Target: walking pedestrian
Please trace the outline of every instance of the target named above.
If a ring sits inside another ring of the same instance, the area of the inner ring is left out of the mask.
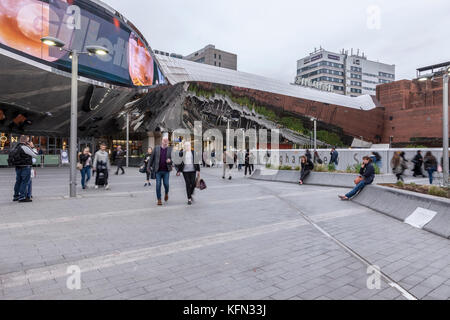
[[[309,174],[314,170],[314,165],[312,161],[305,156],[302,156],[301,159],[301,168],[299,184],[302,185],[304,184],[304,181]]]
[[[150,179],[152,175],[152,169],[149,165],[149,163],[153,150],[150,146],[147,151],[147,153],[144,157],[144,165],[146,172],[146,180],[144,186],[144,187],[149,186],[150,188],[151,184]]]
[[[195,155],[194,150],[191,150],[191,142],[185,142],[184,147],[185,152],[180,152],[180,156],[183,159],[181,163],[177,168],[177,177],[182,173],[185,181],[187,197],[188,201],[188,205],[192,205],[193,200],[193,196],[196,186],[197,179],[200,179],[200,165],[197,163],[195,163]]]
[[[15,167],[16,176],[16,180],[15,184],[14,189],[13,201],[24,202],[32,202],[32,199],[27,197],[28,185],[29,187],[31,176],[31,171],[33,163],[33,158],[37,158],[39,155],[32,142],[29,141],[29,137],[23,135],[19,138],[19,142],[15,148],[11,150],[8,159],[8,164]]]
[[[313,156],[314,164],[322,164],[323,162],[319,155],[320,154],[316,151],[315,151]]]
[[[89,147],[85,147],[82,154],[81,152],[79,155],[79,163],[80,163],[82,167],[80,171],[81,175],[81,181],[82,189],[86,189],[87,185],[91,178],[92,158]]]
[[[100,186],[105,186],[105,190],[109,190],[110,188],[108,180],[109,176],[109,171],[111,167],[108,151],[107,153],[106,149],[107,147],[105,143],[100,143],[100,149],[95,153],[93,165],[93,170],[96,174],[95,187],[96,190]]]
[[[247,169],[249,172],[250,177],[252,174],[251,159],[251,155],[249,149],[247,149],[245,155],[245,176],[247,176]]]
[[[122,171],[121,175],[125,174],[125,171],[123,167],[125,158],[126,151],[122,150],[122,147],[119,145],[117,148],[115,155],[116,155],[115,157],[117,168],[115,175],[118,175],[120,169]]]
[[[245,157],[246,159],[246,153],[242,152],[244,151],[239,151],[238,154],[238,171],[240,172],[242,169],[243,164],[245,167],[245,161],[246,163]]]
[[[202,156],[202,163],[204,169],[206,166],[207,152],[205,151],[207,150],[203,151]]]
[[[215,154],[215,149],[213,149],[211,153],[211,167],[214,167],[216,163]]]
[[[312,160],[312,156],[310,150],[308,149],[306,149],[306,151],[305,155],[307,159],[308,163],[309,162]]]
[[[424,159],[424,165],[425,171],[427,171],[428,172],[430,185],[434,184],[433,183],[433,174],[436,170],[437,172],[437,160],[435,156],[429,151],[428,151],[425,156]]]
[[[397,181],[404,181],[403,176],[404,172],[407,168],[406,160],[402,157],[400,152],[395,152],[392,159],[390,164],[393,172],[396,176],[397,177]]]
[[[372,164],[372,160],[369,156],[365,156],[364,158],[363,156],[363,162],[361,166],[360,173],[360,174],[357,180],[355,180],[355,183],[358,182],[353,190],[348,193],[345,195],[339,195],[340,200],[349,200],[353,197],[367,185],[368,185],[372,184],[375,178],[375,170]]]
[[[443,172],[444,163],[442,162],[444,162],[443,159],[444,159],[442,155],[440,165],[442,169]],[[449,164],[450,162],[450,156],[449,158]],[[449,169],[449,174],[450,172],[450,167]]]
[[[374,151],[374,153],[373,151],[371,157],[373,164],[375,164],[378,168],[382,168],[382,158],[380,154],[378,152]]]
[[[419,176],[425,177],[425,176],[422,170],[423,162],[423,157],[420,150],[419,150],[415,156],[412,161],[414,165],[413,171],[413,175],[414,177]]]
[[[339,154],[337,150],[336,150],[334,146],[331,150],[330,155],[330,164],[334,164],[336,167],[338,164],[338,158]]]
[[[234,166],[234,158],[233,153],[230,149],[230,151],[226,150],[223,154],[223,174],[222,179],[226,179],[226,176],[228,176],[228,180],[232,180],[232,170]]]
[[[152,154],[149,162],[149,166],[155,174],[156,179],[156,183],[157,205],[162,207],[162,196],[161,192],[162,182],[163,182],[165,191],[165,195],[164,199],[166,203],[169,199],[169,183],[170,173],[172,170],[173,163],[172,160],[172,149],[169,145],[169,140],[167,136],[163,136],[161,144],[162,145],[156,146]]]

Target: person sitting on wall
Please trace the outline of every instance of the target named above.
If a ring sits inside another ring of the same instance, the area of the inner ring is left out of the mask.
[[[309,160],[306,156],[302,156],[301,159],[301,170],[299,184],[302,185],[304,184],[304,181],[314,168],[314,164],[312,162],[310,158]]]
[[[367,185],[369,185],[373,183],[375,176],[375,170],[373,165],[372,164],[372,160],[369,156],[365,156],[364,158],[363,156],[363,162],[361,166],[360,173],[359,177],[355,180],[355,184],[356,184],[355,188],[347,194],[345,195],[339,195],[340,200],[349,200],[352,198],[359,192]]]

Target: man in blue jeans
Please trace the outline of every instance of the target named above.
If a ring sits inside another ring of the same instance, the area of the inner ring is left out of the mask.
[[[13,201],[24,202],[32,202],[32,200],[27,197],[28,185],[29,187],[31,176],[31,169],[33,164],[32,159],[39,156],[38,152],[34,148],[33,142],[29,142],[29,137],[25,136],[21,136],[18,145],[12,150],[10,155],[12,164],[15,168],[16,174],[16,182],[14,188],[14,192]]]
[[[148,163],[148,168],[150,171],[150,167],[155,173],[156,179],[156,183],[157,205],[162,206],[161,182],[163,182],[165,191],[165,195],[164,199],[166,203],[169,198],[169,182],[170,172],[172,169],[172,149],[169,145],[169,140],[166,135],[162,140],[161,146],[156,146],[154,150]]]
[[[355,187],[354,189],[345,195],[346,196],[341,195],[338,197],[342,200],[349,200],[353,197],[367,185],[369,185],[373,183],[375,176],[375,170],[372,164],[372,160],[370,157],[366,156],[364,157],[363,158],[363,162],[361,166],[360,172],[360,176],[362,179]]]

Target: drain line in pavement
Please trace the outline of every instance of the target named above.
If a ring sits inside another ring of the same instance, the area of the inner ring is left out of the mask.
[[[284,202],[290,207],[300,214],[305,220],[320,232],[334,242],[339,246],[361,262],[368,267],[374,266],[365,258],[336,238],[322,228],[318,225],[311,219],[299,209],[289,200],[283,198],[269,189],[264,186],[258,184],[258,186],[268,191],[272,195]],[[414,295],[409,292],[386,274],[374,267],[374,272],[384,279],[388,284],[390,286],[400,292],[406,299],[411,300],[418,300]]]

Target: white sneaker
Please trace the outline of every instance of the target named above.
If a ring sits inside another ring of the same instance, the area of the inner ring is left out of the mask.
[[[98,185],[95,185],[95,189],[98,189]]]
[[[109,190],[110,189],[109,185],[106,185],[105,190]]]

